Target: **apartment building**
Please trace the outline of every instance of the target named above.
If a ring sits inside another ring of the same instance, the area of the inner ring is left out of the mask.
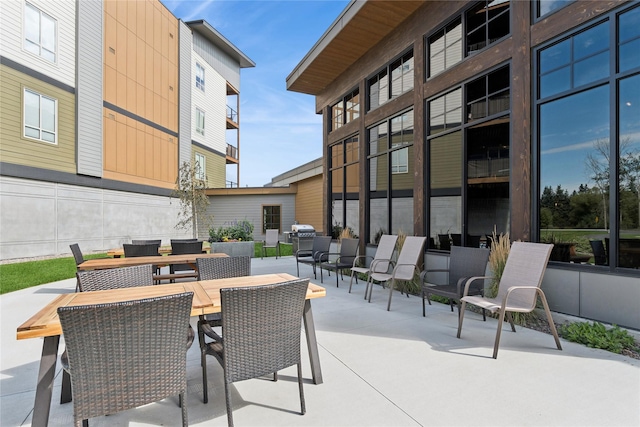
[[[212,188],[239,184],[240,114],[240,70],[256,64],[205,21],[184,22],[174,16],[159,0],[80,1],[10,0],[0,2],[0,139],[0,259],[68,253],[69,244],[78,242],[85,251],[116,247],[135,238],[168,238],[189,235],[189,231],[175,229],[179,203],[171,197],[180,164],[191,161],[199,165],[199,176]],[[236,179],[227,184],[227,167],[234,168]]]
[[[400,233],[428,236],[426,263],[446,263],[449,245],[490,246],[489,234],[509,232],[512,240],[553,241],[556,247],[542,286],[556,311],[640,329],[640,279],[640,200],[638,196],[640,167],[640,3],[633,1],[536,0],[530,1],[486,0],[482,1],[352,1],[287,78],[287,89],[316,96],[316,112],[323,115],[324,174],[323,213],[325,228],[348,227],[357,232],[363,245],[374,244],[382,233]],[[597,244],[605,248],[598,256]]]

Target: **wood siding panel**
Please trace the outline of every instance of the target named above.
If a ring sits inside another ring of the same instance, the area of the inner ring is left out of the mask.
[[[297,183],[297,188],[295,208],[296,215],[295,220],[302,224],[308,224],[312,225],[316,228],[316,232],[324,233],[322,210],[322,197],[323,179],[322,174],[318,176],[301,181]]]
[[[179,50],[179,98],[179,105],[180,111],[178,127],[179,131],[179,162],[180,164],[191,159],[191,120],[192,115],[191,94],[191,54],[192,48],[191,43],[191,31],[185,23],[181,21],[179,23],[179,39],[180,43]]]
[[[0,124],[0,157],[4,162],[36,167],[72,173],[76,173],[75,150],[75,98],[73,94],[0,64],[0,95],[0,111],[2,111],[2,120]],[[57,144],[52,144],[23,137],[23,91],[25,87],[47,96],[57,99],[58,117],[58,127]]]

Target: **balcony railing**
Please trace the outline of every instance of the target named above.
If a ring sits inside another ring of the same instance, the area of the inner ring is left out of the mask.
[[[468,178],[480,178],[504,176],[509,176],[509,158],[501,158],[499,159],[469,160],[468,163]]]
[[[231,120],[232,122],[237,123],[238,121],[238,115],[236,111],[234,109],[227,105],[226,110],[227,118]]]
[[[238,187],[238,183],[233,181],[227,180],[226,181],[226,188],[236,188]]]
[[[238,148],[230,144],[227,144],[226,155],[228,157],[230,157],[234,159],[238,159]]]

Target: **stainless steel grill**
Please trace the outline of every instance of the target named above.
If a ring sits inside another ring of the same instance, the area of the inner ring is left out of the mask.
[[[291,235],[293,247],[292,248],[294,255],[297,250],[308,250],[312,249],[313,239],[316,235],[314,227],[310,225],[306,224],[294,224],[291,228],[292,230]]]

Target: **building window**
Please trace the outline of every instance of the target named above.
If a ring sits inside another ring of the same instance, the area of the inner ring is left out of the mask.
[[[198,108],[196,108],[196,132],[204,137],[205,133],[205,112],[201,110]]]
[[[262,222],[263,226],[262,229],[263,235],[269,229],[276,229],[281,230],[281,205],[262,205]]]
[[[202,90],[203,92],[205,89],[205,70],[203,66],[198,63],[196,63],[196,77],[195,81],[196,87]]]
[[[368,213],[369,220],[368,241],[376,244],[381,234],[396,234],[403,232],[410,234],[413,229],[413,203],[414,169],[415,159],[413,142],[414,134],[414,110],[409,110],[382,122],[368,129],[368,194],[369,198]]]
[[[25,88],[24,91],[24,136],[30,138],[45,142],[57,144],[57,100],[46,96]]]
[[[467,121],[469,122],[504,112],[509,110],[510,102],[510,82],[509,67],[507,66],[490,73],[466,85],[466,107]]]
[[[458,19],[437,32],[429,38],[427,43],[429,51],[428,55],[429,61],[429,71],[428,76],[430,77],[439,73],[451,67],[462,60],[462,31],[461,18]]]
[[[536,0],[536,15],[538,18],[548,14],[557,10],[561,8],[574,1],[575,0]]]
[[[329,186],[331,193],[330,202],[331,226],[332,224],[331,234],[334,238],[338,238],[343,229],[348,228],[356,235],[359,229],[359,189],[360,185],[359,174],[359,137],[356,135],[329,146],[330,162],[330,177]]]
[[[452,244],[477,248],[496,227],[498,233],[508,231],[509,217],[509,149],[510,144],[509,121],[509,66],[503,66],[432,100],[427,103],[427,178],[429,216],[428,221],[429,238],[428,248],[449,251]],[[465,99],[467,120],[463,122],[463,99]],[[493,104],[497,98],[500,102]]]
[[[618,13],[612,11],[598,23],[577,31],[567,37],[550,41],[535,52],[537,77],[536,119],[538,132],[537,143],[539,169],[537,214],[538,218],[538,240],[555,242],[551,261],[606,265],[610,268],[640,269],[640,238],[635,230],[640,229],[639,198],[640,166],[640,90],[640,55],[637,49],[627,49],[640,38],[640,7],[636,4]],[[601,247],[602,256],[596,256],[596,247]]]
[[[24,49],[49,61],[56,62],[57,34],[57,21],[49,15],[43,12],[29,3],[25,3],[24,40]]]
[[[510,33],[510,2],[507,0],[486,0],[477,4],[466,12],[466,51],[467,55],[473,54],[506,36]]]
[[[414,85],[414,64],[413,51],[410,51],[397,60],[391,63],[372,78],[368,80],[367,84],[369,96],[369,110],[374,109],[394,98],[395,98],[408,91],[412,90]]]
[[[359,90],[356,89],[331,106],[331,116],[332,120],[331,125],[331,130],[335,130],[343,126],[343,125],[351,122],[359,117]]]
[[[196,179],[203,181],[206,181],[206,158],[203,154],[199,153],[195,153],[195,175]]]

